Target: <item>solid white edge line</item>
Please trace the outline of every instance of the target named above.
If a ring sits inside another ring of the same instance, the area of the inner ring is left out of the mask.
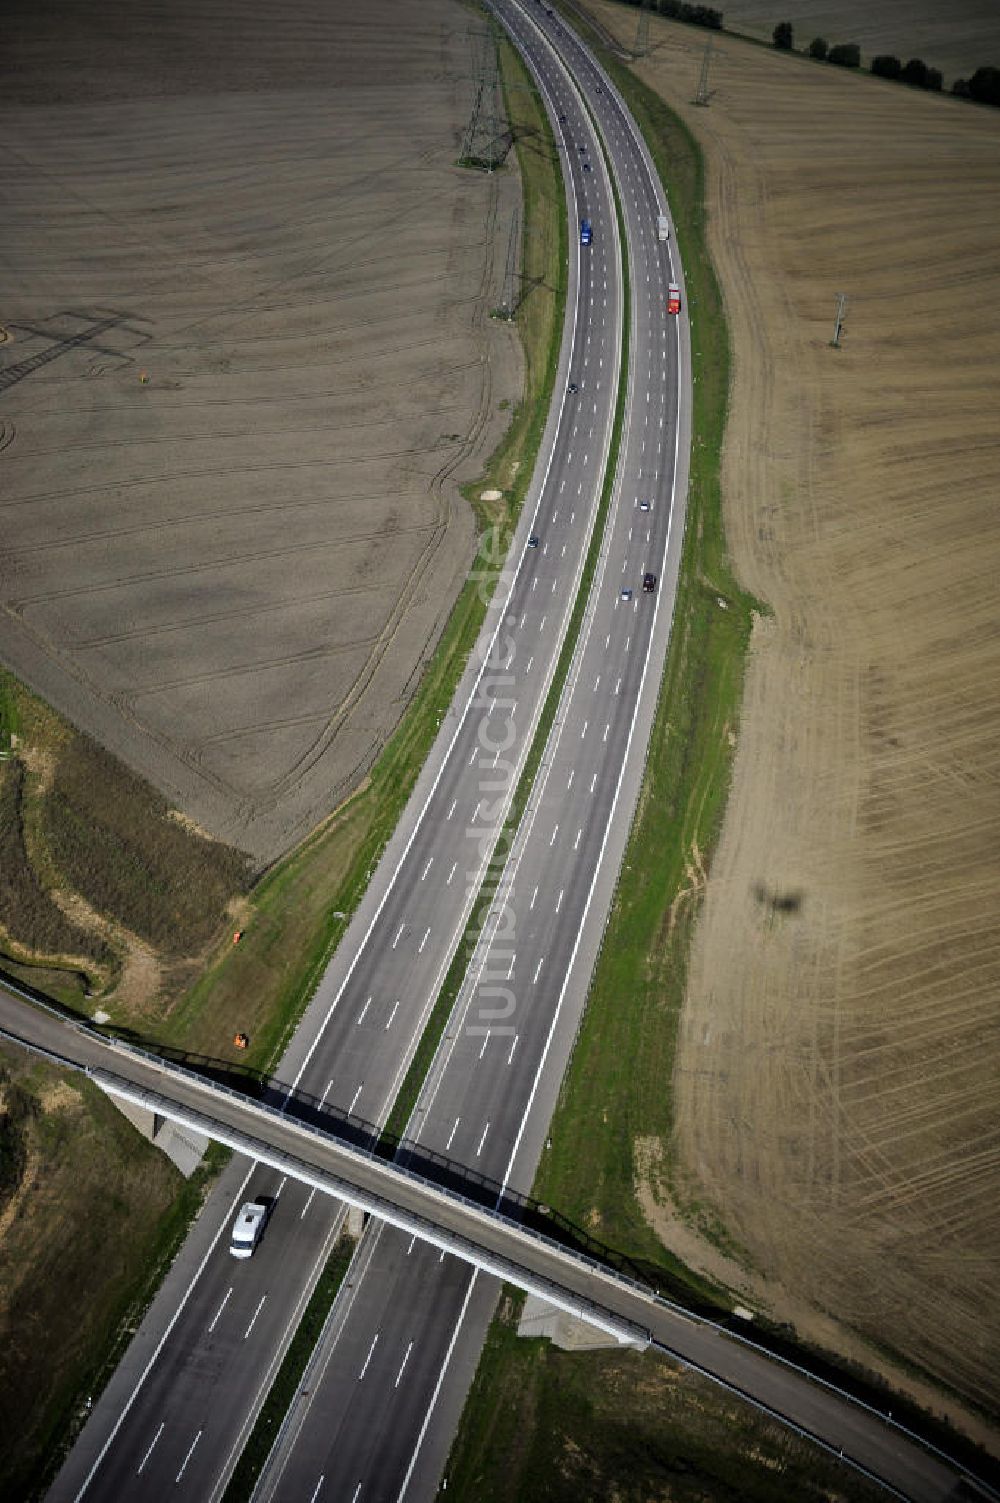
[[[467,1292],[442,1363],[437,1382],[430,1400],[413,1452],[409,1466],[403,1480],[396,1503],[402,1503],[413,1474],[426,1432],[430,1424],[443,1383],[452,1357],[478,1275],[478,1269],[473,1269]]]

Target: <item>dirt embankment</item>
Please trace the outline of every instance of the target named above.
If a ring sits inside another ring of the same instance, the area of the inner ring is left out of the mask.
[[[893,1351],[969,1404],[997,1413],[1000,1286],[1000,1035],[1000,809],[995,751],[1000,738],[1000,632],[995,595],[1000,559],[998,384],[1000,361],[1000,115],[800,61],[722,37],[714,40],[709,109],[691,108],[705,37],[689,27],[653,23],[654,55],[638,69],[690,123],[705,148],[711,247],[724,289],[734,349],[734,382],[723,464],[727,530],[739,576],[775,613],[755,629],[731,796],[694,946],[677,1060],[675,1156],[679,1201],[712,1203],[754,1266],[746,1288],[805,1332],[877,1364],[874,1343]],[[594,10],[623,39],[635,33],[631,13],[604,3]],[[830,349],[837,292],[850,296],[843,349]],[[718,1273],[718,1251],[705,1247],[699,1261]],[[699,1262],[698,1246],[688,1233],[683,1252]],[[661,1207],[660,1223],[669,1241],[672,1212]]]

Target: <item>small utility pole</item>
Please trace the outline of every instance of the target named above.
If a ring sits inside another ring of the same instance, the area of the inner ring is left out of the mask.
[[[837,310],[833,337],[830,342],[833,348],[840,348],[842,331],[848,304],[848,296],[843,293],[837,293]]]
[[[512,321],[516,313],[518,300],[517,291],[518,268],[520,244],[519,229],[519,212],[516,206],[512,215],[508,243],[501,303],[494,316],[506,321]]]
[[[711,97],[711,92],[708,87],[709,72],[712,50],[712,37],[709,36],[704,52],[699,83],[694,103],[699,106],[707,107]]]

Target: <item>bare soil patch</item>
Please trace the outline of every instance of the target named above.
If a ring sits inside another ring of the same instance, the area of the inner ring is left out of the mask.
[[[5,225],[0,270],[5,287],[0,578],[0,656],[53,705],[154,783],[201,827],[269,861],[303,835],[358,783],[399,718],[454,601],[473,549],[473,518],[456,485],[475,474],[507,421],[499,405],[517,394],[521,368],[514,332],[487,318],[501,275],[516,173],[474,174],[454,167],[473,94],[471,16],[453,0],[374,0],[361,18],[352,4],[295,0],[280,16],[260,3],[103,4],[93,11],[54,0],[16,4],[8,20],[11,69],[3,100]]]
[[[995,586],[1000,555],[996,394],[1000,360],[1000,121],[995,116],[716,37],[710,109],[691,109],[705,39],[683,27],[654,23],[656,55],[638,69],[686,118],[706,149],[710,242],[727,301],[736,370],[724,459],[728,535],[741,580],[775,612],[755,628],[729,808],[703,900],[681,1024],[675,1078],[674,1193],[692,1223],[708,1208],[750,1258],[760,1299],[780,1318],[794,1298],[799,1330],[848,1350],[862,1340],[875,1367],[886,1349],[960,1399],[969,1429],[985,1435],[971,1411],[1000,1409],[995,1353],[1000,1343],[1000,1074],[998,1062],[1000,819],[994,752],[1000,733],[1000,645]],[[844,349],[830,350],[835,292],[851,294]],[[621,38],[629,35],[628,13],[605,3],[596,12]]]

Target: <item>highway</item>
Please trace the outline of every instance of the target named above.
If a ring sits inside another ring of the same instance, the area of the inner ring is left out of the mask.
[[[636,134],[612,87],[543,7],[506,5],[497,11],[511,26],[556,120],[568,124],[567,161],[572,175],[586,112],[592,112],[603,138],[605,163],[588,152],[592,167],[580,189],[598,246],[611,236],[610,210],[593,198],[606,170],[617,182],[625,228],[631,308],[625,428],[613,512],[581,643],[528,812],[451,1026],[408,1129],[417,1142],[458,1158],[522,1192],[530,1185],[579,1017],[637,789],[646,736],[668,633],[683,526],[681,399],[687,368],[684,322],[666,314],[667,285],[681,279],[669,245],[657,241],[655,227],[664,197]],[[334,1315],[258,1494],[265,1499],[373,1499],[432,1496],[497,1293],[497,1283],[389,1228],[374,1225],[359,1256],[360,1279]],[[562,548],[575,521],[558,505],[540,541]],[[569,79],[557,53],[568,46],[583,95]],[[658,576],[654,592],[641,590],[645,572]]]
[[[464,929],[540,714],[570,615],[597,510],[611,437],[621,353],[622,295],[616,221],[596,133],[565,79],[559,80],[569,111],[561,136],[571,236],[567,310],[555,400],[508,570],[499,575],[484,633],[411,804],[278,1072],[314,1095],[380,1124],[389,1112]],[[102,1498],[126,1492],[138,1476],[151,1496],[180,1484],[199,1498],[217,1497],[335,1235],[339,1212],[271,1171],[237,1162],[205,1209],[192,1244],[171,1273],[126,1361],[95,1410],[57,1483],[52,1496]],[[237,1202],[256,1193],[279,1197],[262,1253],[238,1269],[224,1252],[224,1233]],[[636,539],[630,574],[638,592],[646,557]],[[594,223],[594,243],[583,251],[576,229],[584,215]],[[518,1071],[528,1055],[511,1039]],[[638,601],[652,619],[657,600]],[[468,1151],[464,1140],[453,1144],[458,1158]]]

